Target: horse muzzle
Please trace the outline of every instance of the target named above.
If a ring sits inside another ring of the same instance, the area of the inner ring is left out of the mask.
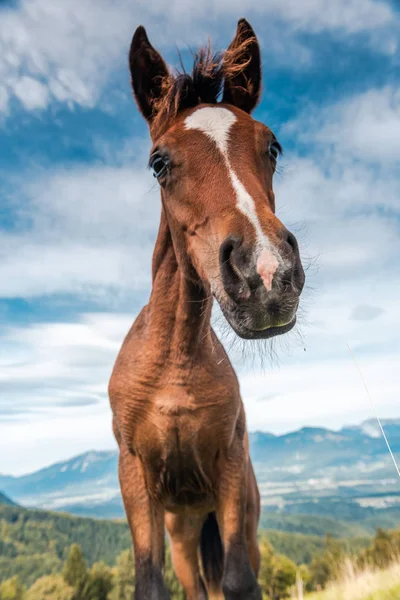
[[[304,286],[305,277],[299,254],[298,245],[295,236],[283,228],[279,245],[259,248],[247,244],[238,236],[228,236],[221,245],[219,255],[221,277],[224,290],[224,300],[219,302],[226,318],[238,335],[244,338],[267,338],[286,333],[294,326],[301,292]]]

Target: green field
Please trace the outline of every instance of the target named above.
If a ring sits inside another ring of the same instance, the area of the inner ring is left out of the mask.
[[[48,600],[78,598],[82,600],[131,600],[131,592],[117,592],[123,588],[132,590],[134,586],[134,568],[130,551],[131,542],[129,529],[125,521],[100,520],[38,510],[26,509],[8,504],[0,505],[0,598],[10,600]],[[287,528],[291,532],[268,529],[260,529],[261,569],[259,578],[265,599],[283,600],[294,594],[298,578],[302,578],[305,590],[320,590],[306,596],[307,600],[399,600],[400,566],[391,564],[400,554],[400,531],[379,530],[374,537],[337,537],[326,535],[333,520],[300,515],[269,515],[266,523],[282,529]],[[172,600],[183,600],[183,593],[173,573],[170,553],[167,547],[167,560],[164,575]],[[70,584],[64,575],[68,563],[78,577]],[[70,553],[80,554],[81,567],[76,568],[77,562]],[[349,531],[340,527],[334,530],[335,534]],[[95,590],[101,586],[104,593],[100,597]],[[65,595],[52,595],[52,588]],[[78,586],[84,581],[85,593]],[[314,534],[305,533],[310,527]],[[315,531],[326,534],[316,536]]]
[[[304,514],[286,514],[263,511],[261,516],[260,525],[261,529],[269,529],[288,532],[289,533],[302,533],[308,535],[323,536],[327,533],[339,538],[360,537],[370,537],[374,532],[376,527],[367,526],[357,521],[347,521],[338,519],[333,517]],[[394,527],[393,521],[387,527]]]
[[[40,576],[58,572],[61,568],[69,548],[73,544],[79,544],[87,561],[90,566],[100,560],[109,565],[113,564],[120,553],[131,546],[130,532],[126,522],[76,517],[60,513],[28,509],[7,505],[0,505],[0,580],[16,575],[28,585]],[[275,551],[287,556],[297,564],[309,564],[316,553],[321,552],[324,546],[324,536],[332,524],[330,520],[305,516],[288,515],[287,518],[270,516],[266,521],[271,529],[265,530],[267,536]],[[346,551],[356,551],[368,544],[370,540],[367,536],[356,538],[344,538],[340,541]],[[332,533],[349,533],[346,529],[337,528]],[[272,529],[286,529],[290,529],[290,533]],[[305,534],[310,528],[315,535]]]
[[[400,600],[400,563],[395,563],[388,568],[378,571],[374,571],[367,569],[359,573],[348,573],[343,575],[343,580],[330,585],[326,590],[306,595],[304,600]]]

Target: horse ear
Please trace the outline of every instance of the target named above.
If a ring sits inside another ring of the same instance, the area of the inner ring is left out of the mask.
[[[139,108],[145,118],[150,123],[154,115],[154,103],[161,97],[163,88],[163,80],[169,75],[167,66],[159,53],[153,48],[148,39],[146,31],[141,25],[135,31],[131,44],[129,55],[129,62],[132,86],[135,98]]]
[[[253,110],[259,101],[261,89],[261,61],[259,44],[253,29],[249,23],[244,19],[240,19],[238,23],[237,29],[235,37],[225,53],[223,65],[225,76],[224,88],[222,101],[235,106],[249,113]]]

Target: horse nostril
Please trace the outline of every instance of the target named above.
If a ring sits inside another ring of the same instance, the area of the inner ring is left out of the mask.
[[[239,238],[234,236],[230,236],[225,239],[220,248],[220,259],[221,265],[225,263],[230,263],[231,255],[234,249],[239,247],[243,241]]]
[[[302,291],[305,279],[304,272],[301,263],[298,243],[296,237],[289,231],[285,229],[282,237],[284,241],[287,254],[286,258],[290,261],[291,265],[283,279],[288,283],[293,283],[299,294]]]
[[[298,253],[298,244],[296,239],[294,235],[289,231],[287,231],[286,234],[286,242],[290,247],[291,248],[293,253],[296,254]]]
[[[237,263],[237,256],[243,241],[242,238],[234,236],[228,236],[221,245],[219,255],[222,280],[225,290],[233,300],[240,300],[247,299],[250,295],[250,291],[245,277],[241,271]]]

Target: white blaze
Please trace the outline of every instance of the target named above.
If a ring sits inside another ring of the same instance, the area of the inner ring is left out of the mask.
[[[263,231],[257,214],[254,200],[239,179],[229,161],[228,150],[229,135],[231,127],[237,120],[236,116],[228,109],[220,107],[205,107],[195,111],[185,119],[185,129],[197,129],[213,140],[223,156],[233,188],[236,194],[238,208],[249,220],[255,228],[259,255],[257,261],[257,270],[266,288],[270,292],[273,277],[279,265],[278,255],[274,251],[268,238]]]

